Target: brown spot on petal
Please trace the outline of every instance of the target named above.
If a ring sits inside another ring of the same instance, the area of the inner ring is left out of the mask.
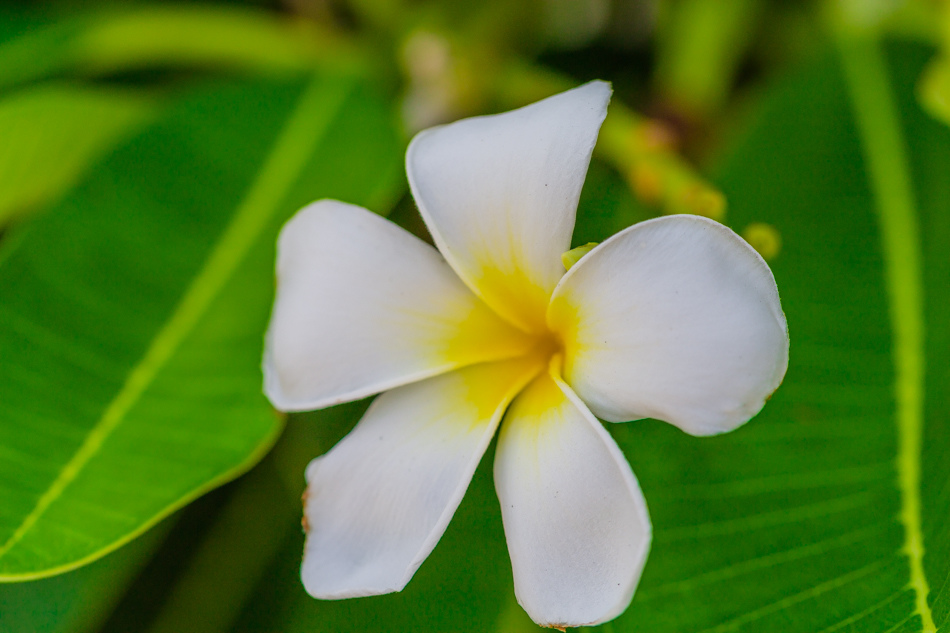
[[[310,495],[308,486],[304,491],[301,497],[301,500],[303,508],[303,515],[301,519],[301,524],[302,528],[305,533],[309,533],[310,529],[310,525],[306,513],[306,509],[307,501]]]

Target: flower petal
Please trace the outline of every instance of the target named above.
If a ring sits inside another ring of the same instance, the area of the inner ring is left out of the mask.
[[[278,240],[277,296],[268,332],[264,360],[265,392],[277,408],[287,411],[315,409],[366,396],[470,364],[515,356],[524,352],[532,344],[524,334],[498,317],[462,284],[436,250],[390,222],[362,208],[326,199],[306,207],[285,225]]]
[[[542,367],[537,360],[518,359],[469,367],[387,392],[377,398],[354,430],[325,455],[312,461],[307,470],[308,491],[305,496],[305,515],[308,533],[301,573],[306,590],[316,598],[333,599],[382,594],[401,590],[441,537],[460,501],[509,401]]]
[[[533,620],[543,626],[562,628],[598,624],[618,616],[629,604],[645,563],[651,540],[651,527],[645,502],[633,473],[614,441],[567,385],[547,372],[535,379],[513,404],[502,427],[495,464],[495,483],[500,501],[518,600]]]
[[[566,274],[553,296],[548,315],[549,325],[560,334],[565,346],[565,379],[597,416],[612,422],[651,417],[667,421],[696,436],[730,431],[756,414],[784,377],[788,361],[787,326],[772,273],[759,255],[730,229],[705,218],[686,215],[661,218],[640,223],[618,234],[594,249]]]
[[[547,300],[564,271],[560,257],[570,246],[578,200],[592,152],[611,92],[607,83],[595,81],[512,112],[473,118],[422,132],[414,138],[407,152],[407,174],[417,205],[439,249],[466,284],[501,315],[528,331],[543,331]]]

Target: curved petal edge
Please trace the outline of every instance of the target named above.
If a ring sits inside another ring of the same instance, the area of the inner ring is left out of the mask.
[[[789,343],[787,326],[772,272],[756,251],[727,227],[703,217],[683,215],[659,218],[634,225],[596,247],[564,276],[554,293],[548,313],[548,324],[565,339],[565,379],[597,416],[611,422],[649,417],[665,420],[696,436],[729,432],[755,415],[781,382],[787,369]]]
[[[390,391],[377,398],[357,426],[328,453],[312,461],[305,472],[308,484],[304,507],[307,535],[301,573],[306,592],[317,598],[336,599],[383,594],[401,590],[439,541],[460,501],[509,401],[540,370],[536,359],[497,362],[473,366]]]
[[[359,207],[329,200],[313,203],[296,214],[282,229],[278,242],[276,298],[266,338],[263,366],[265,392],[276,408],[286,411],[312,410],[364,397],[464,366],[519,355],[531,345],[527,337],[498,316],[464,286],[436,250],[384,218]]]
[[[563,272],[560,255],[569,248],[579,196],[611,92],[609,84],[597,80],[514,111],[467,119],[418,133],[407,150],[406,167],[412,193],[437,246],[464,282],[499,314],[526,331],[543,331],[546,303]]]
[[[652,531],[645,500],[630,467],[615,442],[568,386],[552,372],[539,376],[515,400],[505,418],[499,439],[495,465],[495,479],[514,576],[515,590],[519,602],[533,620],[543,626],[559,628],[596,625],[619,616],[630,603],[649,553]]]

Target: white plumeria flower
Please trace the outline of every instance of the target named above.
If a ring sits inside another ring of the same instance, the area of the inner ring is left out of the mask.
[[[757,413],[785,375],[788,345],[786,324],[773,276],[760,256],[728,228],[699,216],[671,216],[639,223],[601,243],[566,272],[560,256],[569,249],[579,195],[611,92],[608,84],[597,81],[505,114],[473,118],[420,133],[409,146],[406,163],[411,190],[439,251],[365,209],[330,200],[312,203],[286,224],[279,239],[277,296],[267,338],[264,366],[266,393],[278,410],[315,410],[382,392],[350,435],[307,467],[306,522],[309,526],[302,569],[303,584],[311,595],[328,600],[401,591],[443,534],[502,418],[494,471],[519,603],[538,624],[560,628],[601,623],[619,615],[631,601],[651,544],[651,526],[642,492],[623,454],[595,416],[611,422],[656,417],[697,436],[731,431]]]

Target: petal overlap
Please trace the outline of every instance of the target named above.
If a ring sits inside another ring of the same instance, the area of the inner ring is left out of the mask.
[[[597,416],[612,422],[651,417],[669,422],[696,436],[730,431],[756,414],[784,377],[788,361],[787,329],[774,279],[766,263],[748,244],[723,225],[699,216],[670,216],[636,224],[596,247],[566,274],[553,295],[547,322],[565,341],[565,379]]]
[[[515,400],[502,425],[495,462],[495,479],[514,576],[515,590],[519,602],[536,623],[559,628],[592,625],[617,617],[630,602],[646,560],[651,540],[651,527],[645,502],[633,473],[615,442],[579,399],[555,373],[544,373],[535,379]]]
[[[476,365],[386,392],[377,398],[357,426],[328,453],[312,461],[307,470],[308,490],[305,497],[305,515],[309,529],[301,572],[305,587],[312,596],[330,599],[374,595],[401,590],[441,537],[462,497],[509,401],[542,368],[537,359],[522,359]]]
[[[569,248],[579,196],[611,91],[606,82],[593,82],[520,109],[497,115],[472,118],[422,132],[414,138],[407,151],[406,168],[414,198],[437,246],[462,279],[499,314],[528,331],[544,330],[544,314],[550,294],[563,272],[560,255]]]
[[[366,396],[470,364],[517,356],[532,344],[523,333],[500,318],[463,285],[435,249],[390,222],[360,207],[329,200],[311,204],[286,224],[279,237],[278,290],[268,334],[264,361],[265,391],[275,406],[285,411],[310,410]]]

